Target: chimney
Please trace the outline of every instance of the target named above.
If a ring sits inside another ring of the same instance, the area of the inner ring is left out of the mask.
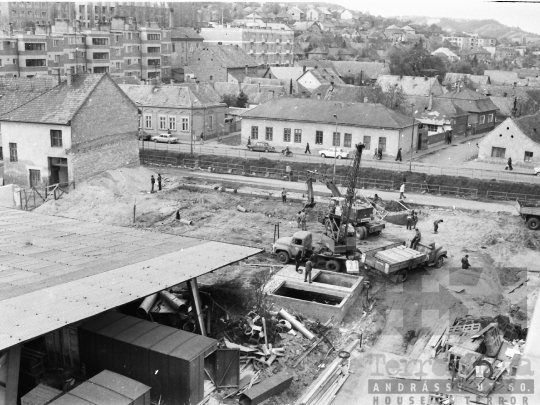
[[[196,83],[196,91],[199,92],[199,85],[200,81],[198,80],[194,83]]]
[[[167,27],[173,29],[173,11],[174,11],[171,7],[169,14],[169,27]]]
[[[428,111],[432,111],[433,97],[433,93],[430,92],[428,102]]]
[[[67,85],[71,85],[73,84],[74,76],[74,68],[72,67],[70,67],[67,72]]]
[[[317,93],[317,99],[320,100],[321,98],[321,93]]]
[[[306,71],[306,65],[304,65],[303,68],[303,73],[307,72]]]
[[[245,75],[247,78],[248,74],[248,66],[246,63],[245,68]]]

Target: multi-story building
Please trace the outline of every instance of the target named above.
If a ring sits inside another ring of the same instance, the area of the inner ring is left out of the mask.
[[[71,67],[77,72],[100,73],[108,73],[114,76],[136,76],[144,80],[158,77],[169,78],[171,74],[171,59],[172,49],[171,30],[159,28],[155,22],[148,27],[139,27],[123,18],[113,18],[111,22],[101,26],[99,30],[83,30],[69,25],[67,20],[57,20],[55,25],[49,29],[38,25],[32,34],[16,34],[0,37],[0,76],[31,77],[38,75],[57,74],[64,75]]]
[[[475,36],[468,36],[464,37],[458,36],[443,36],[443,41],[447,41],[452,44],[458,47],[462,50],[469,50],[473,48],[477,47],[496,46],[496,39],[490,38],[482,38]]]
[[[204,38],[204,42],[215,45],[236,45],[254,58],[259,65],[270,65],[274,66],[283,65],[287,65],[292,66],[294,58],[294,31],[284,24],[270,23],[260,25],[256,23],[252,25],[240,27],[219,26],[215,28],[202,28],[200,35]]]

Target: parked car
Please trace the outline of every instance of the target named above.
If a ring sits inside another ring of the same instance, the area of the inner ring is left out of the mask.
[[[140,140],[147,141],[151,140],[152,137],[151,134],[148,134],[143,132],[139,132],[138,139]]]
[[[536,167],[534,167],[534,170],[533,168],[535,175],[540,176],[540,166]]]
[[[275,148],[268,143],[266,142],[255,142],[257,143],[247,145],[247,148],[252,151],[261,152],[275,152]]]
[[[151,137],[151,140],[155,142],[168,143],[178,143],[179,139],[170,134],[164,133],[165,134],[160,134],[156,136]]]
[[[326,150],[323,150],[319,151],[320,156],[324,158],[329,157],[334,158],[337,154],[337,159],[348,158],[349,156],[349,151],[345,151],[341,148],[337,148],[333,147]]]

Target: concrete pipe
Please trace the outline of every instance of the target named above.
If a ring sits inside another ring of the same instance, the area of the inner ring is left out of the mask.
[[[181,312],[187,311],[188,307],[188,301],[183,299],[178,298],[177,296],[167,291],[160,291],[159,294],[174,311],[183,311]]]
[[[182,219],[180,219],[180,222],[187,225],[191,225],[194,223],[190,220]]]
[[[247,210],[243,207],[241,205],[237,205],[237,207],[236,207],[238,211],[242,212],[246,212]]]
[[[291,324],[293,328],[297,330],[310,340],[314,339],[315,336],[300,322],[286,311],[282,308],[279,312],[278,315],[285,319],[286,320]]]
[[[158,293],[156,293],[146,297],[136,311],[137,316],[141,317],[142,318],[147,319],[149,314],[155,303],[158,297]]]

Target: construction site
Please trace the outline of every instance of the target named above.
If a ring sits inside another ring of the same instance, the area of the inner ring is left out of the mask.
[[[540,333],[540,311],[535,311],[540,283],[538,256],[540,232],[529,229],[513,203],[465,201],[438,196],[423,203],[423,194],[379,192],[360,187],[362,147],[358,145],[344,180],[338,184],[330,174],[307,171],[304,182],[221,174],[204,167],[191,168],[151,165],[107,171],[81,183],[62,198],[49,200],[31,212],[9,208],[0,209],[2,227],[0,283],[0,404],[46,405],[99,404],[215,405],[220,404],[317,405],[340,404],[539,404],[535,386],[539,356],[535,343]],[[160,185],[154,189],[149,178],[160,176]]]

